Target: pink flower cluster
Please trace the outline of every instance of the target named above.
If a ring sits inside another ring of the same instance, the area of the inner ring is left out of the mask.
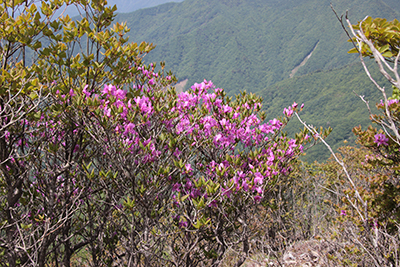
[[[107,138],[103,155],[117,151],[107,149],[111,146],[115,146],[123,153],[130,153],[140,164],[151,164],[159,161],[166,157],[185,162],[172,182],[173,198],[179,193],[189,195],[191,199],[204,198],[207,206],[214,207],[225,198],[229,198],[237,194],[250,194],[256,202],[261,200],[266,187],[280,175],[287,175],[290,170],[287,162],[302,152],[302,146],[297,144],[295,140],[279,136],[279,132],[285,124],[275,118],[263,123],[257,115],[261,107],[260,100],[249,98],[239,101],[226,100],[222,89],[216,88],[210,80],[194,84],[190,91],[171,96],[176,100],[157,99],[168,94],[154,94],[153,89],[143,90],[141,95],[134,98],[127,98],[127,92],[112,85],[104,85],[101,95],[93,94],[86,85],[82,92],[86,100],[95,100],[99,103],[101,122],[105,119],[112,125],[114,133]],[[171,136],[179,137],[182,142],[178,145],[159,146],[158,136],[149,135],[156,127]],[[208,181],[221,185],[217,192],[211,192],[206,185]],[[297,108],[297,103],[284,110],[285,116],[290,117]],[[148,78],[157,79],[156,75],[143,68],[142,73]],[[168,103],[168,108],[155,109],[156,103]],[[70,93],[71,101],[78,94],[72,89]],[[64,136],[62,132],[53,134],[54,138]],[[74,153],[78,153],[80,146],[73,148]],[[200,177],[206,181],[204,185],[199,182]]]
[[[384,145],[382,146],[387,146],[388,144],[389,139],[384,135],[386,134],[379,133],[381,134],[376,134],[374,137],[374,143],[376,143],[378,147],[379,146]]]
[[[288,174],[289,168],[283,163],[302,151],[302,146],[296,144],[295,140],[288,140],[284,138],[274,139],[283,124],[277,118],[263,124],[256,115],[256,110],[262,105],[257,102],[231,106],[220,97],[221,89],[215,89],[211,82],[204,81],[200,84],[195,84],[190,92],[184,92],[178,95],[178,101],[176,107],[180,114],[177,120],[176,133],[192,136],[196,144],[201,144],[201,150],[210,152],[215,148],[222,153],[214,153],[215,160],[208,162],[198,162],[196,166],[190,166],[190,170],[195,167],[197,176],[187,175],[183,181],[174,186],[175,191],[180,192],[182,190],[192,198],[201,196],[207,199],[208,195],[205,189],[194,187],[199,175],[203,175],[212,181],[224,181],[221,189],[223,196],[230,197],[232,193],[242,191],[254,193],[256,201],[261,199],[267,182],[275,176]],[[238,146],[251,150],[261,148],[256,158],[241,156],[238,150]],[[205,115],[196,120],[194,110],[205,110]],[[288,110],[292,112],[298,106],[294,103]],[[232,157],[231,161],[226,160],[226,153]],[[214,199],[209,205],[214,206],[218,200]],[[247,116],[243,115],[245,110],[251,110]]]
[[[292,105],[287,108],[284,108],[283,114],[287,117],[291,117],[296,109],[297,109],[298,105],[295,101]],[[300,110],[303,109],[304,105],[304,103],[303,103],[300,108]]]
[[[394,104],[398,104],[399,102],[399,100],[397,99],[390,99],[389,101],[388,99],[388,103],[387,101],[389,107],[393,105]],[[378,105],[378,106],[383,107],[384,107],[384,103],[382,99],[379,104]]]

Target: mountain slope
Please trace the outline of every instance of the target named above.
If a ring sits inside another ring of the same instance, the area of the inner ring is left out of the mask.
[[[144,59],[148,62],[165,61],[167,69],[172,69],[180,80],[188,79],[187,87],[204,79],[212,80],[218,87],[225,88],[231,95],[243,90],[255,92],[264,97],[264,106],[271,116],[280,115],[283,108],[294,101],[306,104],[304,117],[310,124],[334,127],[331,139],[335,146],[340,145],[342,140],[352,140],[351,128],[360,124],[365,125],[369,124],[368,116],[362,102],[354,95],[353,90],[371,97],[371,104],[379,101],[379,96],[359,65],[357,56],[346,54],[352,46],[331,9],[329,0],[186,0],[181,3],[170,3],[117,16],[117,20],[126,21],[131,30],[131,40],[137,42],[145,41],[155,43],[157,48]],[[391,20],[400,15],[400,7],[395,0],[335,0],[331,2],[339,15],[347,11],[353,24],[367,15],[386,18]],[[312,52],[304,66],[299,67],[293,78],[289,78],[291,73]],[[314,158],[322,158],[320,151],[308,153]],[[287,128],[291,131],[299,125]]]
[[[187,0],[178,4],[168,4],[118,16],[118,21],[126,21],[131,29],[130,35],[133,41],[146,41],[154,43],[158,46],[148,57],[148,61],[166,61],[167,67],[172,69],[180,80],[189,79],[188,85],[203,79],[211,79],[218,85],[236,93],[243,89],[252,91],[261,89],[289,77],[290,73],[308,54],[319,41],[318,47],[305,66],[299,69],[297,76],[320,70],[327,70],[343,66],[356,60],[355,56],[350,56],[345,53],[351,46],[329,6],[329,0],[286,0],[282,1],[274,0]],[[368,14],[375,16],[381,16],[393,19],[397,13],[387,5],[381,5],[381,0],[356,0],[346,4],[338,0],[333,2],[339,13],[350,7],[350,15],[354,22]]]
[[[371,108],[375,111],[374,105],[380,102],[381,94],[367,77],[360,63],[354,63],[338,69],[317,72],[279,82],[270,87],[266,90],[262,90],[256,93],[263,97],[265,107],[269,118],[281,116],[283,107],[289,106],[294,102],[301,103],[305,103],[305,108],[300,114],[303,120],[317,127],[331,127],[333,130],[327,140],[335,149],[343,145],[344,139],[350,144],[355,144],[355,137],[351,131],[356,126],[361,125],[365,127],[370,124],[368,111],[366,106],[357,95],[363,95],[370,103]],[[324,160],[329,157],[329,152],[322,144],[307,152],[306,159],[310,161],[317,159]],[[371,72],[376,81],[387,88],[391,88],[390,84],[379,74],[377,68],[372,61],[369,64]],[[285,130],[291,133],[293,133],[304,127],[294,118]]]

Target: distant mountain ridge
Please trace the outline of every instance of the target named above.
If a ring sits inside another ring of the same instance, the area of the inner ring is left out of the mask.
[[[132,41],[138,42],[145,41],[154,43],[158,46],[144,59],[148,62],[166,61],[166,69],[172,69],[180,81],[188,79],[186,89],[192,84],[206,79],[211,80],[219,87],[224,88],[232,95],[244,90],[255,92],[264,97],[264,106],[272,116],[280,115],[283,108],[294,101],[300,101],[302,95],[307,95],[312,98],[304,99],[307,110],[312,111],[304,115],[308,122],[317,122],[340,130],[334,141],[336,145],[345,139],[351,138],[351,128],[359,124],[366,125],[368,121],[368,115],[361,119],[363,105],[351,91],[355,90],[362,94],[370,95],[373,103],[378,96],[358,65],[358,56],[346,54],[351,45],[330,7],[330,1],[340,15],[349,10],[350,19],[354,23],[368,15],[375,17],[382,17],[392,20],[400,15],[400,6],[396,0],[356,0],[350,1],[334,0],[186,0],[180,3],[168,3],[126,14],[119,14],[116,19],[120,21],[126,21],[131,30],[129,34]],[[341,95],[350,101],[347,106],[338,110],[335,90],[338,83],[341,87]],[[312,55],[303,66],[299,68],[292,79],[289,78],[292,70],[302,62],[312,50]],[[312,96],[318,96],[318,89],[325,94],[323,98],[315,97],[321,101],[325,101],[324,105],[313,101]],[[354,77],[346,76],[346,72],[351,73]],[[314,92],[310,93],[309,88],[313,88]],[[328,82],[335,79],[336,83]],[[346,93],[343,88],[349,88]]]

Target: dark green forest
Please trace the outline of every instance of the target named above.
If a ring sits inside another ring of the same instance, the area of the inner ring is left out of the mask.
[[[360,115],[366,112],[365,106],[354,93],[367,96],[372,103],[379,102],[376,92],[366,78],[356,55],[346,53],[352,46],[330,6],[330,2],[338,14],[343,14],[348,10],[349,16],[354,23],[368,15],[392,20],[400,15],[400,7],[392,0],[345,1],[311,0],[298,1],[258,0],[236,0],[232,1],[198,0],[187,0],[181,3],[170,3],[125,14],[119,14],[115,20],[127,23],[131,30],[128,34],[131,40],[137,42],[146,41],[156,45],[156,49],[145,58],[145,62],[154,62],[165,61],[167,69],[171,69],[180,81],[187,80],[186,89],[196,82],[200,82],[204,79],[211,80],[219,87],[226,89],[231,96],[241,91],[256,92],[264,98],[264,107],[268,112],[268,119],[282,114],[282,108],[294,102],[305,103],[304,120],[317,126],[331,126],[333,131],[328,141],[338,148],[344,140],[353,141],[352,127],[362,124],[364,128],[368,123],[368,118]],[[328,155],[320,149],[309,150],[307,160],[326,159]],[[300,64],[312,50],[312,55],[304,66],[300,67],[293,78],[288,78],[293,69]],[[298,125],[290,125],[288,131],[295,129]]]

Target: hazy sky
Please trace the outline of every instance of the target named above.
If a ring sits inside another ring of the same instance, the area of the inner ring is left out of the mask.
[[[127,13],[132,12],[139,9],[155,6],[169,2],[181,2],[184,0],[109,0],[107,1],[110,6],[117,5],[117,12],[120,13]],[[78,15],[79,13],[76,7],[74,6],[69,6],[64,14],[67,14],[72,17]],[[61,14],[61,11],[58,13]]]

